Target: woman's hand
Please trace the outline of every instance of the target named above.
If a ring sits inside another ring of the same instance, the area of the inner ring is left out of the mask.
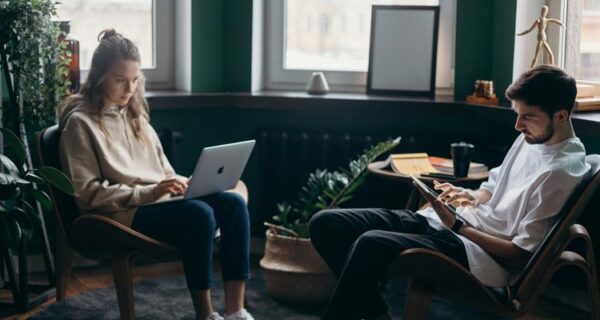
[[[480,200],[474,190],[457,187],[449,183],[441,183],[434,179],[434,189],[444,191],[436,198],[439,199],[447,204],[452,204],[450,203],[457,202],[461,206],[467,206],[474,207],[479,206]]]
[[[154,195],[155,199],[158,199],[165,195],[165,194],[178,195],[185,193],[188,187],[188,181],[183,181],[179,179],[175,178],[170,178],[162,181],[157,184],[154,189]]]

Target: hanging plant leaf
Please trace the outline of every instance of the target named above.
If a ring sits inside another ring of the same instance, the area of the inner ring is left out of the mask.
[[[45,166],[46,167],[39,168],[37,172],[50,183],[59,189],[67,194],[72,195],[75,193],[74,188],[71,182],[65,174],[56,168]]]
[[[6,200],[13,199],[19,196],[20,192],[20,188],[16,183],[14,177],[5,173],[0,173],[0,200]]]
[[[22,231],[20,226],[18,222],[7,214],[0,215],[0,235],[3,243],[7,244],[8,247],[13,248],[17,248],[18,245],[22,236]]]
[[[2,154],[0,154],[0,161],[4,167],[8,170],[13,177],[18,177],[20,173],[19,170],[12,160],[6,156]]]
[[[36,170],[33,170],[26,173],[25,178],[26,180],[34,183],[45,184],[46,182],[46,180],[35,173]]]
[[[0,132],[2,133],[3,137],[10,147],[11,147],[12,151],[17,159],[17,163],[18,167],[23,167],[26,162],[26,153],[25,148],[19,139],[14,133],[9,130],[5,128],[0,128]]]
[[[53,206],[50,197],[44,192],[40,190],[32,190],[32,193],[34,197],[42,206],[44,208],[48,210],[51,210]]]

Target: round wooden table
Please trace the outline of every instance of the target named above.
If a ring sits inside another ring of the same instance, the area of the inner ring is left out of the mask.
[[[404,209],[416,211],[422,202],[421,196],[417,189],[413,186],[411,177],[410,176],[394,172],[391,167],[390,161],[376,161],[369,164],[368,167],[369,172],[377,176],[407,184],[411,187],[411,193]],[[419,177],[423,182],[431,186],[433,185],[433,180],[437,180],[441,182],[448,182],[458,186],[467,183],[471,183],[482,182],[487,179],[489,175],[489,171],[486,171],[473,174],[470,174],[466,177],[459,178],[457,177],[451,179],[443,178]]]

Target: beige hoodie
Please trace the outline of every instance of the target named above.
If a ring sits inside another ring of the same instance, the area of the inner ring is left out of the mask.
[[[127,226],[131,225],[137,206],[154,201],[154,186],[162,180],[175,176],[175,172],[164,154],[159,138],[153,128],[147,122],[141,133],[148,138],[146,144],[136,138],[127,119],[127,109],[112,108],[102,113],[105,127],[110,136],[109,140],[102,132],[93,112],[85,105],[78,105],[63,114],[60,123],[62,134],[59,142],[61,163],[63,169],[73,182],[76,194],[76,202],[82,214],[89,213],[102,214]]]

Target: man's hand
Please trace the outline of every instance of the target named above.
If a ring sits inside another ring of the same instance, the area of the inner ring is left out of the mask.
[[[444,225],[450,229],[451,229],[454,224],[456,220],[453,212],[439,199],[424,191],[417,187],[422,196],[430,203]],[[412,183],[416,186],[415,182]]]
[[[175,178],[170,178],[162,181],[157,184],[154,189],[154,195],[155,199],[159,199],[166,194],[177,195],[185,193],[187,189],[188,185],[188,181],[183,181],[179,179]]]
[[[457,187],[449,183],[441,183],[434,179],[434,189],[444,191],[437,198],[441,200],[448,204],[456,202],[461,206],[467,206],[474,207],[479,206],[480,200],[477,194],[474,190]]]
[[[439,217],[442,222],[447,228],[452,229],[456,221],[456,219],[454,215],[447,206],[441,200],[437,199],[436,199],[432,202],[431,203],[433,208]]]

